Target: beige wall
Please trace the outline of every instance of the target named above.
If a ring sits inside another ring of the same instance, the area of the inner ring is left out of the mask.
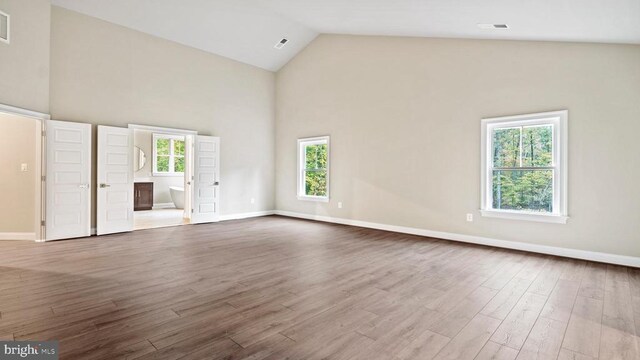
[[[35,195],[34,191],[36,184],[36,120],[0,113],[0,164],[0,198],[3,206],[0,206],[0,233],[35,233]],[[21,172],[21,164],[27,164],[28,168],[26,172]]]
[[[514,241],[634,256],[640,256],[640,107],[640,46],[533,42],[460,40],[322,35],[277,74],[276,167],[276,209]],[[562,225],[484,218],[480,216],[480,118],[557,110],[569,109],[569,224]],[[327,204],[296,200],[296,138],[331,134],[331,201]],[[465,213],[474,213],[475,222],[466,222]],[[344,201],[344,209],[337,209],[337,201]]]
[[[134,172],[134,181],[139,182],[154,182],[154,188],[153,201],[154,205],[172,203],[169,190],[170,186],[184,187],[184,175],[172,176],[153,176],[153,132],[142,130],[134,130],[134,145],[139,148],[145,153],[146,159],[145,165],[139,170]]]
[[[196,130],[201,134],[221,137],[221,215],[274,209],[274,73],[148,35],[54,6],[52,10],[51,29],[51,114],[54,119],[75,121],[114,126],[125,126],[129,123]],[[250,203],[250,198],[255,198],[255,204]]]
[[[11,16],[11,44],[0,43],[0,104],[10,105],[44,113],[49,113],[49,83],[50,13],[50,0],[0,0],[0,10],[7,13]]]

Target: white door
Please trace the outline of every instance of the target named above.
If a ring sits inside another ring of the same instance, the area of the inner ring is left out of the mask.
[[[45,187],[46,191],[45,218],[45,240],[52,240],[90,236],[91,215],[91,124],[46,120],[46,166]]]
[[[133,141],[132,130],[125,128],[98,126],[97,188],[97,234],[101,235],[120,232],[132,231],[134,226],[133,209],[134,205],[133,194]]]
[[[191,223],[201,223],[214,222],[218,221],[219,215],[219,137],[201,136],[199,135],[195,137],[194,162],[194,168],[193,170],[194,178],[192,186],[193,190],[193,198]]]

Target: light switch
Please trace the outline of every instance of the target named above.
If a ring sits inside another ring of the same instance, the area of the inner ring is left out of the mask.
[[[23,172],[27,172],[28,170],[28,164],[26,163],[22,163],[21,166],[21,171]]]

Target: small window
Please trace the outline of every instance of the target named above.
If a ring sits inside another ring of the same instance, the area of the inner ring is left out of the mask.
[[[185,168],[185,141],[184,137],[161,134],[153,134],[153,176],[183,176]]]
[[[9,44],[10,42],[10,16],[4,12],[0,11],[0,42],[3,42]]]
[[[298,198],[302,200],[329,201],[329,136],[321,137],[301,139],[298,140],[298,184],[297,188]]]
[[[553,112],[486,119],[482,119],[482,216],[562,223],[567,222],[567,111]]]

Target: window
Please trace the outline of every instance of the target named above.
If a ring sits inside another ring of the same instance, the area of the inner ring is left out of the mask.
[[[329,201],[329,136],[303,139],[298,139],[298,198],[304,200]]]
[[[4,12],[0,11],[0,42],[3,42],[9,44],[10,42],[10,16]]]
[[[544,113],[486,119],[482,119],[482,216],[560,223],[566,223],[567,219],[567,111]]]
[[[160,134],[153,134],[153,176],[161,176],[184,175],[185,165],[185,140],[183,136],[179,136]]]

